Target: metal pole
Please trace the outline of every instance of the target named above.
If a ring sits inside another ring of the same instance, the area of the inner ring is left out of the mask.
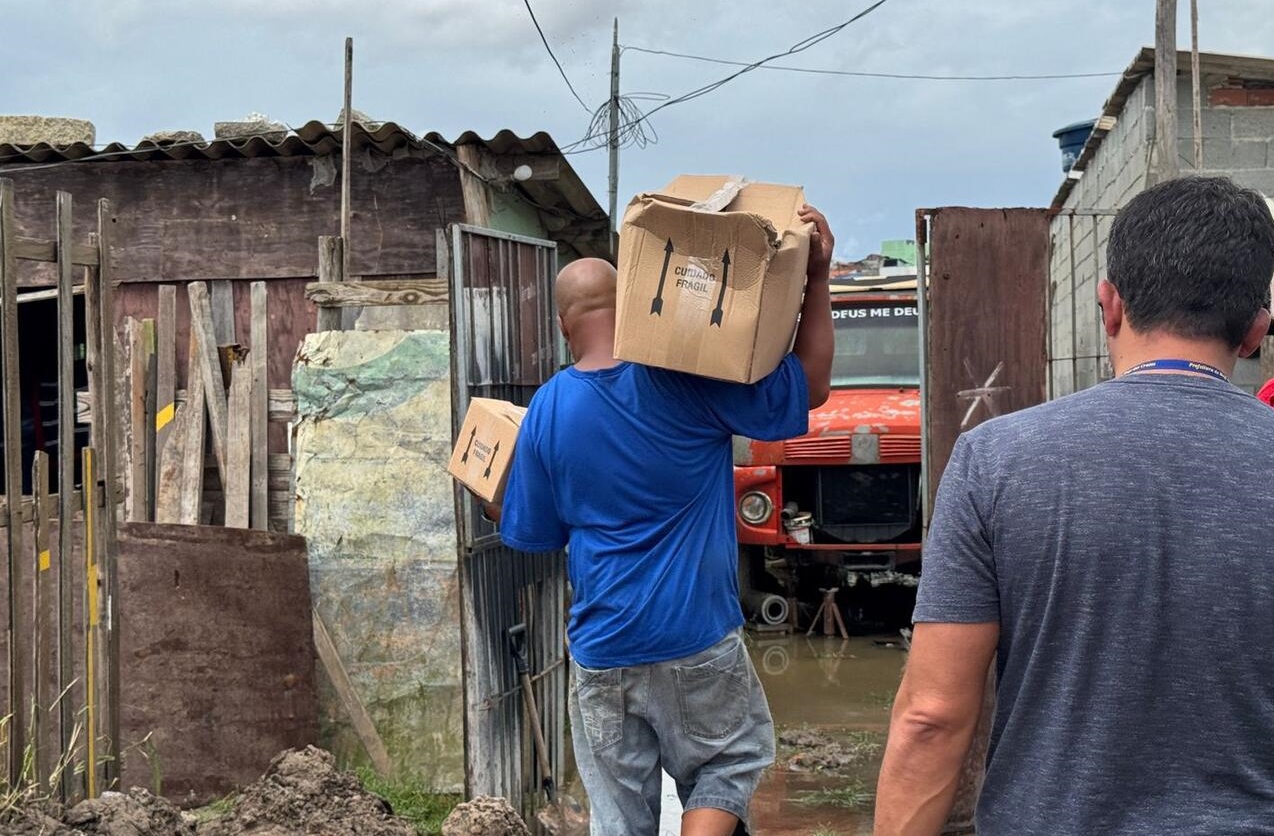
[[[619,65],[620,53],[618,41],[618,19],[615,17],[612,52],[611,71],[611,90],[609,104],[609,211],[611,230],[610,240],[612,255],[616,255],[616,234],[618,230],[617,207],[619,148]]]
[[[1155,41],[1156,147],[1157,151],[1156,182],[1162,182],[1179,176],[1177,140],[1178,136],[1177,111],[1177,59],[1176,36],[1177,0],[1157,0]]]
[[[915,213],[916,233],[916,277],[919,341],[919,391],[921,414],[921,477],[924,493],[922,499],[923,521],[922,536],[927,533],[930,518],[933,492],[929,490],[930,466],[930,444],[928,394],[928,293],[926,272],[927,222],[927,211],[919,208]]]
[[[1202,117],[1200,65],[1198,29],[1198,0],[1191,0],[1190,4],[1191,26],[1191,64],[1193,107],[1193,116],[1194,170],[1199,171],[1203,166],[1203,146],[1201,121]]]

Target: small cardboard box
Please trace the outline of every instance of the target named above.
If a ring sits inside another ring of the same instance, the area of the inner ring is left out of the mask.
[[[682,175],[656,193],[643,193],[634,198],[626,211],[619,241],[616,358],[735,382],[754,383],[774,370],[791,347],[802,301],[812,225],[800,222],[798,212],[805,199],[800,187],[747,182],[739,177]]]
[[[497,503],[501,500],[519,429],[526,409],[504,401],[472,397],[448,467],[448,472],[486,501]]]

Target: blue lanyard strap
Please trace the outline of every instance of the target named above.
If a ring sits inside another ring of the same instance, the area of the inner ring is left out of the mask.
[[[1144,362],[1137,365],[1123,373],[1127,375],[1151,371],[1164,371],[1191,372],[1205,375],[1224,382],[1229,382],[1228,377],[1219,369],[1210,365],[1194,361],[1178,359],[1159,359]]]

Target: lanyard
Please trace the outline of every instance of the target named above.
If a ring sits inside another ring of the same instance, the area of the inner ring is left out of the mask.
[[[1141,363],[1126,371],[1123,375],[1127,375],[1151,371],[1169,371],[1192,372],[1208,376],[1224,382],[1229,382],[1228,377],[1220,370],[1213,366],[1195,361],[1176,359],[1159,359]]]

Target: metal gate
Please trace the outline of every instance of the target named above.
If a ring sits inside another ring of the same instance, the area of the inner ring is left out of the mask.
[[[565,553],[528,556],[502,546],[494,526],[483,518],[478,503],[463,488],[457,488],[456,511],[459,544],[465,731],[466,795],[504,796],[532,823],[535,809],[544,802],[538,791],[541,780],[506,631],[515,624],[526,623],[532,677],[554,777],[560,779],[565,743],[567,678],[565,659],[566,574]],[[553,242],[454,224],[438,237],[439,276],[449,275],[451,296],[453,438],[473,397],[496,398],[527,406],[532,395],[560,366],[552,287],[557,268],[556,246]]]

